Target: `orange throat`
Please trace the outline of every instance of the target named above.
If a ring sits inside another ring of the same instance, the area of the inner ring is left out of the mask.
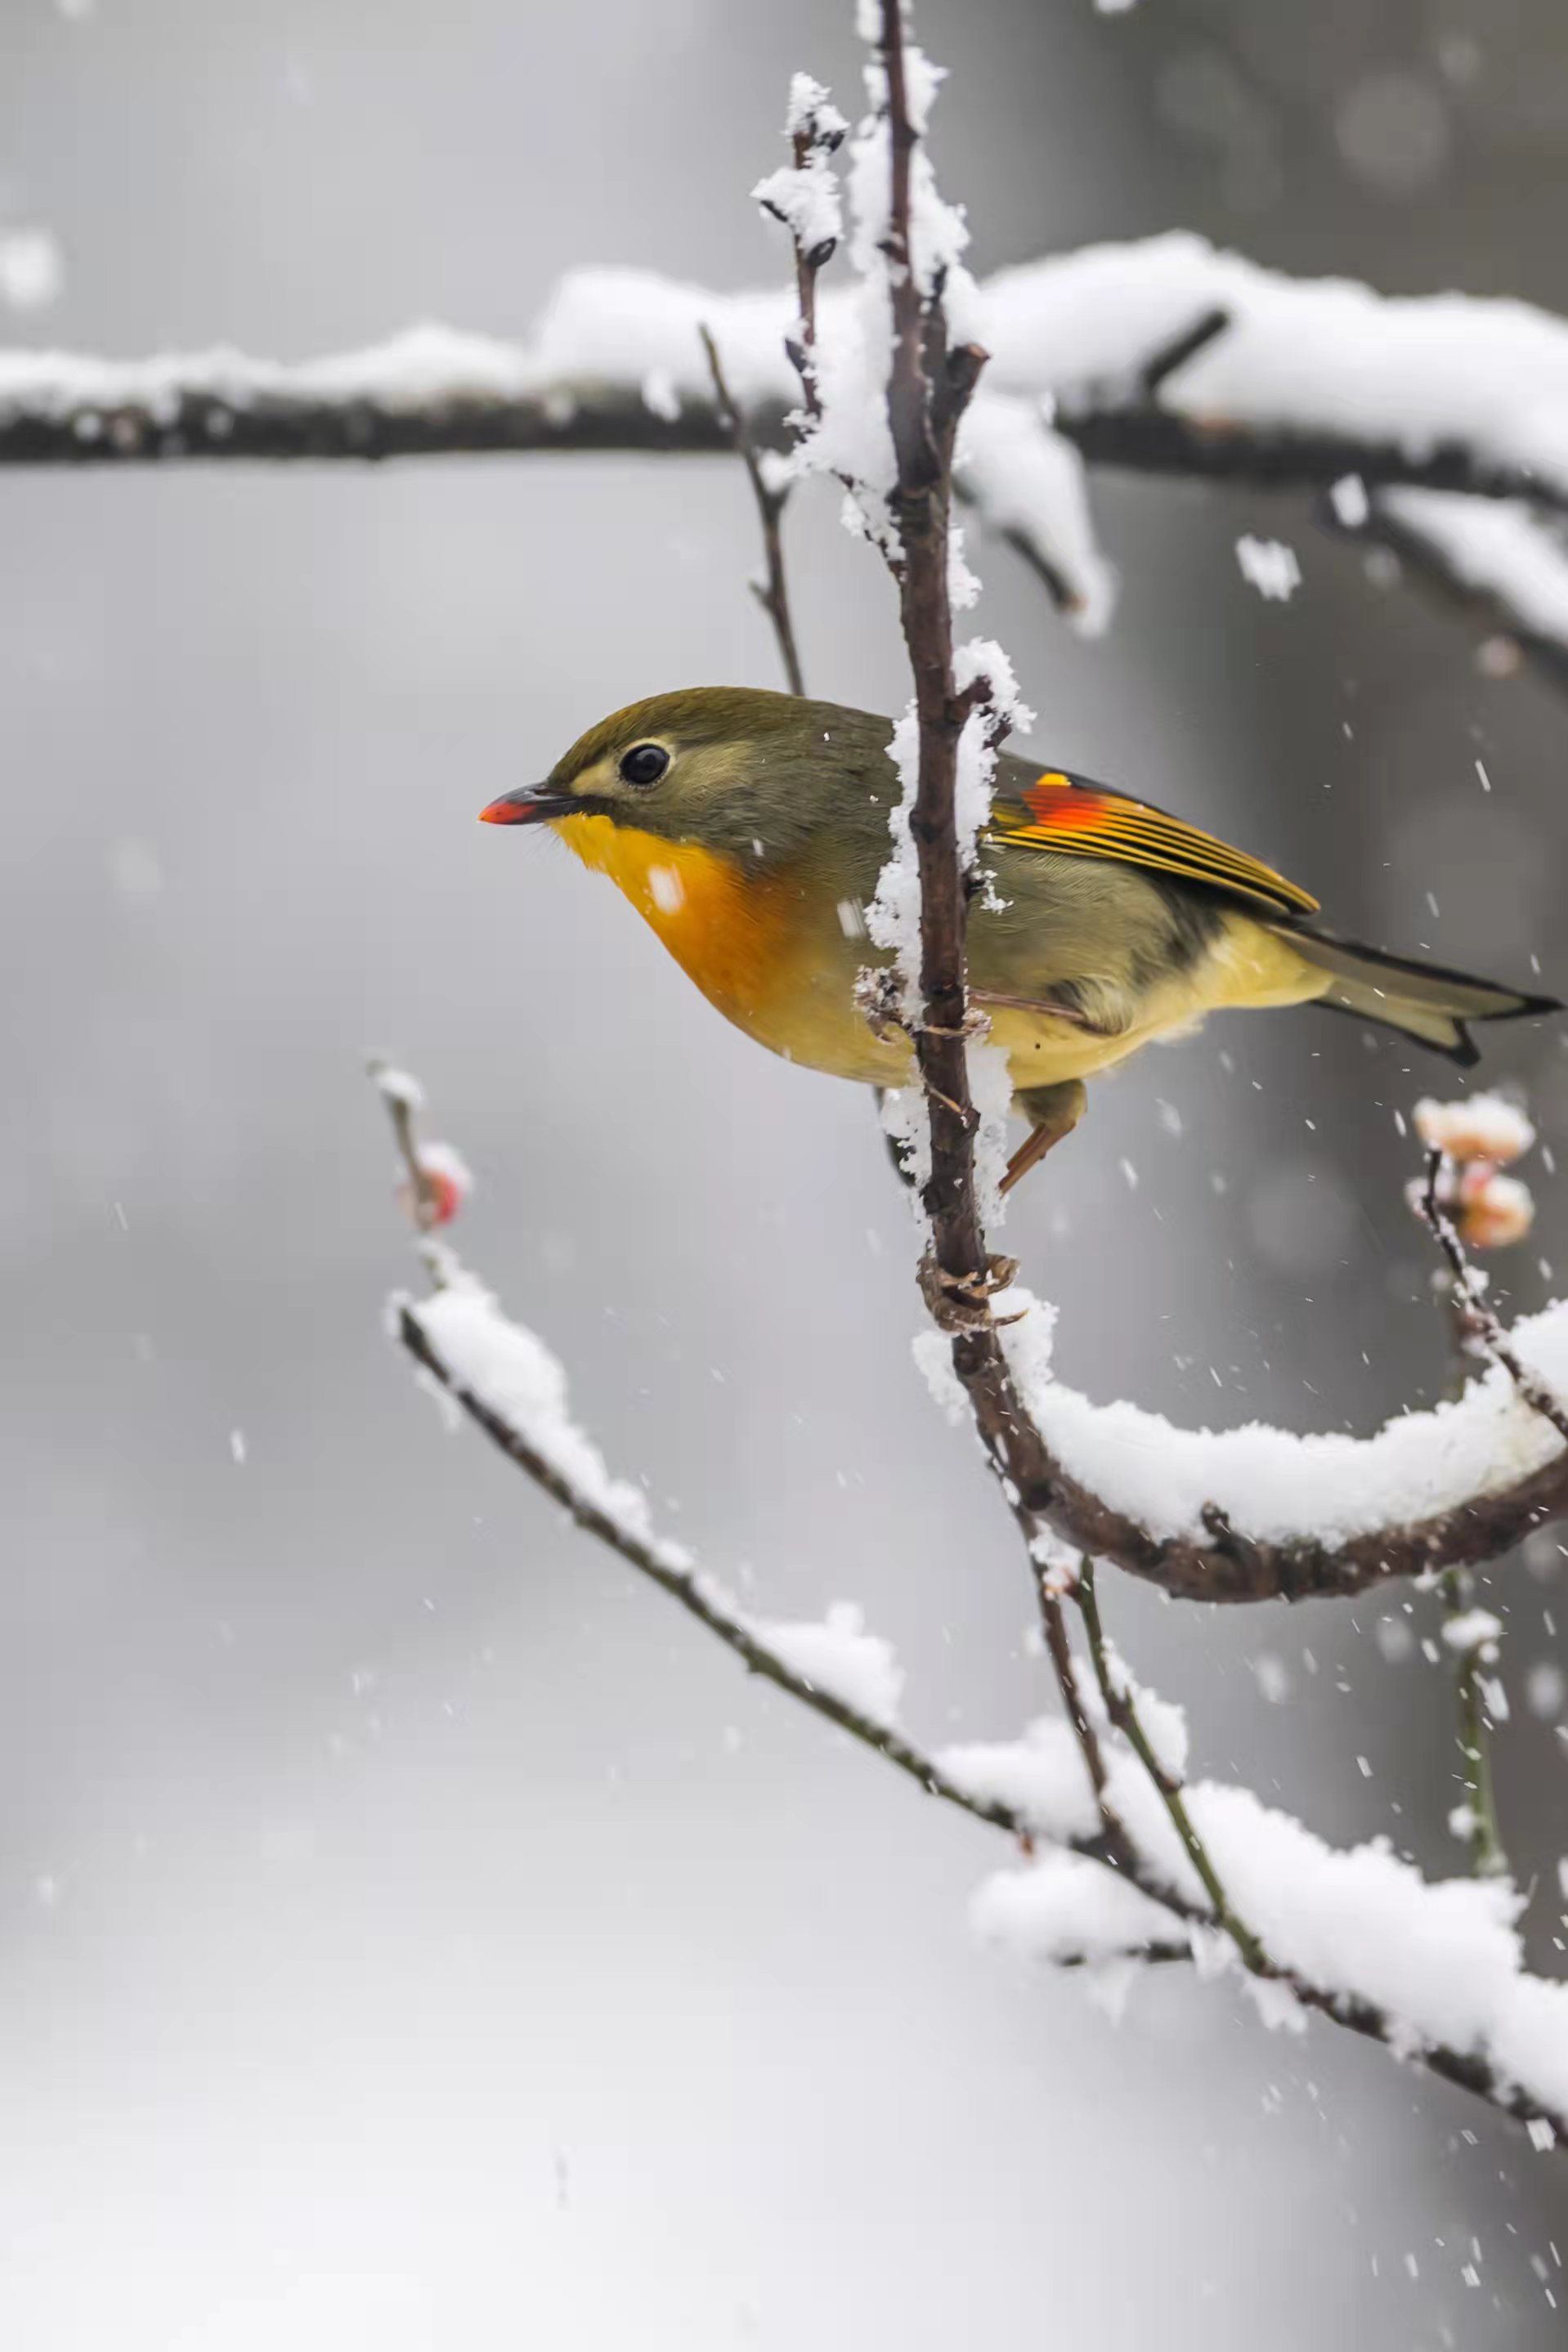
[[[780,962],[787,944],[787,903],[773,878],[748,874],[731,858],[689,842],[679,842],[616,824],[605,815],[576,814],[555,819],[551,828],[589,869],[608,876],[644,919],[687,975],[718,1008],[744,1027],[755,1029],[772,1003],[781,978]]]

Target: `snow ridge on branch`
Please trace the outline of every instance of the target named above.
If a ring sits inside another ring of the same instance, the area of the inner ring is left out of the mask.
[[[1568,324],[1526,304],[1452,294],[1388,299],[1349,280],[1296,281],[1175,232],[1019,265],[980,283],[965,328],[991,354],[985,383],[972,399],[958,453],[956,488],[1034,568],[1077,626],[1093,633],[1110,618],[1114,580],[1089,524],[1083,464],[1324,493],[1346,479],[1361,488],[1360,530],[1568,683],[1568,555],[1539,513],[1568,509]],[[792,299],[773,289],[721,295],[647,271],[579,270],[562,279],[530,341],[521,344],[426,324],[361,352],[289,365],[228,351],[125,362],[26,351],[0,352],[0,466],[184,460],[360,460],[481,452],[714,452],[731,446],[697,338],[704,323],[717,341],[751,437],[783,445],[798,393],[784,349]],[[813,282],[838,236],[823,148],[800,131],[797,166],[763,184],[763,201],[817,234],[806,255]],[[826,332],[854,299],[843,287],[824,286],[815,302]]]

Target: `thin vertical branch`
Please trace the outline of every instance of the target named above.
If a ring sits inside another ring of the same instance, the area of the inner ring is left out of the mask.
[[[416,1082],[384,1060],[373,1059],[367,1066],[367,1073],[385,1103],[395,1139],[408,1177],[407,1202],[414,1223],[421,1233],[428,1233],[440,1220],[440,1195],[434,1179],[419,1154],[415,1136],[414,1115],[421,1097]]]
[[[1257,1936],[1242,1920],[1230,1899],[1186,1806],[1182,1780],[1167,1768],[1149,1738],[1129,1686],[1113,1671],[1099,1611],[1092,1559],[1083,1559],[1075,1590],[1100,1693],[1110,1720],[1132,1748],[1158,1792],[1186,1853],[1205,1891],[1216,1918],[1251,1974],[1271,1978],[1279,1974]]]
[[[792,237],[797,299],[797,334],[786,340],[786,352],[800,379],[805,407],[813,421],[821,418],[821,398],[816,370],[816,283],[821,271],[836,250],[836,240],[824,239],[811,246],[792,227]],[[816,158],[826,159],[835,153],[843,141],[844,127],[835,110],[829,110],[833,120],[825,121],[814,105],[792,132],[792,159],[796,173],[807,172]]]
[[[973,1184],[974,1114],[967,1070],[966,900],[954,815],[958,743],[975,698],[959,695],[954,679],[949,572],[952,458],[957,426],[987,356],[974,345],[950,352],[940,296],[924,300],[911,247],[911,161],[917,137],[909,109],[900,0],[881,0],[881,57],[886,74],[891,183],[887,246],[893,336],[887,407],[898,472],[892,504],[900,541],[895,565],[903,629],[913,672],[919,730],[919,772],[911,819],[920,880],[921,1015],[913,1039],[931,1125],[931,1171],[924,1192],[937,1281],[980,1343],[973,1369],[986,1357],[1005,1372],[985,1301],[994,1286]],[[954,1329],[955,1366],[965,1333]]]
[[[799,697],[805,695],[804,677],[795,632],[783,554],[781,520],[787,498],[787,488],[770,486],[762,457],[752,440],[727,383],[716,342],[706,324],[698,329],[709,364],[719,415],[745,468],[761,524],[765,566],[765,580],[750,582],[752,591],[772,625],[790,692]]]

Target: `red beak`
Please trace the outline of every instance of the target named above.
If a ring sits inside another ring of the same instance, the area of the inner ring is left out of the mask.
[[[550,804],[538,787],[524,787],[494,800],[480,811],[479,822],[500,824],[519,824],[541,821],[550,814]]]

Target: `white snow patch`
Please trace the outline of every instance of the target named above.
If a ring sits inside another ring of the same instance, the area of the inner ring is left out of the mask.
[[[684,1549],[654,1535],[647,1497],[639,1487],[612,1476],[599,1450],[571,1415],[566,1376],[559,1360],[532,1331],[507,1318],[482,1285],[447,1255],[442,1260],[445,1286],[426,1299],[394,1302],[419,1326],[455,1384],[501,1420],[577,1495],[632,1539],[650,1547],[664,1566],[684,1572],[691,1564]]]
[[[643,378],[640,389],[643,404],[650,413],[663,421],[672,423],[679,419],[681,410],[680,394],[672,375],[667,369],[656,366],[648,370]]]
[[[1020,1738],[1010,1741],[958,1743],[941,1749],[933,1759],[947,1777],[979,1801],[1006,1803],[1039,1833],[1065,1843],[1095,1835],[1100,1825],[1093,1792],[1076,1737],[1063,1718],[1048,1717],[1031,1723]]]
[[[51,233],[40,227],[0,229],[0,302],[19,312],[46,308],[59,298],[64,285],[64,267],[59,247]]]
[[[1134,1954],[1150,1943],[1184,1939],[1184,1925],[1170,1911],[1101,1865],[1070,1853],[1054,1853],[1043,1855],[1026,1867],[997,1872],[982,1883],[970,1901],[971,1927],[984,1942],[1001,1944],[1032,1960],[1058,1964],[1076,1962],[1098,1963]]]
[[[1256,1423],[1229,1431],[1180,1430],[1159,1415],[1122,1401],[1100,1406],[1049,1378],[1049,1310],[1038,1308],[1003,1338],[1030,1409],[1047,1443],[1077,1478],[1158,1536],[1204,1537],[1203,1506],[1212,1501],[1240,1528],[1266,1542],[1308,1538],[1332,1544],[1383,1527],[1410,1525],[1514,1485],[1550,1461],[1563,1449],[1557,1433],[1518,1398],[1506,1370],[1493,1365],[1458,1401],[1396,1417],[1364,1440],[1336,1432],[1300,1435]],[[1557,1304],[1514,1324],[1510,1339],[1526,1365],[1556,1392],[1568,1395],[1568,1305]],[[1039,1336],[1044,1318],[1045,1346],[1039,1349],[1019,1334]]]
[[[1460,1654],[1475,1654],[1485,1663],[1494,1661],[1503,1629],[1500,1620],[1491,1612],[1478,1606],[1449,1618],[1442,1627],[1442,1640],[1450,1650]]]
[[[1245,534],[1235,542],[1235,551],[1242,575],[1266,601],[1288,602],[1301,582],[1300,564],[1294,550],[1288,543]]]
[[[961,494],[972,500],[989,527],[1017,541],[1062,583],[1070,624],[1084,636],[1100,636],[1108,625],[1116,602],[1116,577],[1097,544],[1089,509],[1087,473],[1077,449],[1051,427],[1037,400],[989,391],[982,384],[962,422],[955,462],[955,479]]]
[[[1568,1686],[1562,1668],[1553,1660],[1539,1660],[1530,1667],[1525,1678],[1526,1703],[1531,1715],[1544,1721],[1557,1721],[1561,1719]]]
[[[1526,633],[1556,641],[1568,640],[1568,551],[1557,530],[1544,524],[1532,508],[1523,501],[1497,500],[1414,488],[1392,488],[1379,492],[1378,503],[1402,529],[1440,559],[1461,583],[1479,593],[1494,595],[1505,608],[1506,618]],[[1559,485],[1567,459],[1553,459],[1552,476]]]
[[[409,1073],[392,1065],[383,1064],[373,1066],[372,1074],[374,1082],[384,1098],[403,1105],[412,1111],[422,1108],[425,1100],[424,1090],[418,1079]]]
[[[830,1607],[824,1622],[753,1623],[757,1637],[802,1679],[873,1721],[890,1727],[896,1721],[905,1677],[889,1642],[865,1630],[862,1612],[855,1603],[838,1602]]]

